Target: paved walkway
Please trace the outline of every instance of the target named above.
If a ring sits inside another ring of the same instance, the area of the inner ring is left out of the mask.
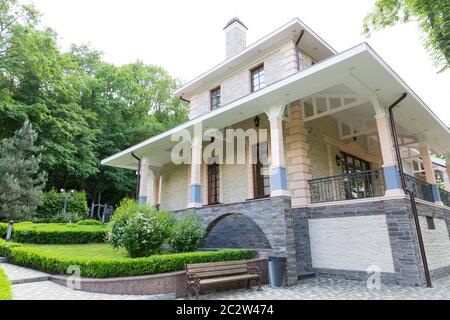
[[[154,295],[150,296],[138,295],[117,295],[94,293],[76,290],[71,289],[48,280],[48,274],[30,269],[6,263],[0,263],[0,267],[4,269],[5,273],[12,284],[13,296],[15,300],[144,300],[167,299],[174,298],[176,295]]]
[[[250,300],[276,300],[312,299],[316,300],[323,299],[329,300],[344,299],[363,299],[378,300],[382,299],[395,300],[399,299],[430,300],[438,299],[450,300],[450,276],[433,282],[433,288],[418,288],[383,285],[380,290],[369,290],[364,284],[360,282],[322,278],[314,278],[300,281],[298,285],[286,288],[280,288],[274,289],[264,285],[262,292],[257,292],[256,288],[245,289],[202,295],[199,299]],[[86,292],[71,289],[48,280],[48,274],[41,272],[5,263],[0,263],[6,274],[12,283],[13,295],[16,300],[117,300],[154,299],[173,299],[175,295],[144,296],[138,295],[114,295]]]
[[[274,289],[267,286],[263,286],[264,291],[256,292],[256,287],[251,290],[246,289],[203,295],[199,299],[248,300],[353,300],[450,300],[450,276],[433,282],[433,288],[391,286],[383,285],[380,290],[369,290],[365,284],[359,282],[344,280],[335,280],[327,278],[316,278],[301,280],[298,285],[286,288],[280,288]]]

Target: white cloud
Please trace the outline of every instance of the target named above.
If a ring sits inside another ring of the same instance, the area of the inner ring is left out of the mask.
[[[152,1],[131,0],[34,0],[36,7],[43,13],[42,24],[57,30],[63,49],[74,43],[91,43],[93,47],[104,52],[106,60],[116,64],[125,64],[141,58],[144,62],[163,66],[174,76],[186,80],[190,80],[223,60],[225,54],[222,28],[231,17],[237,16],[249,27],[248,43],[252,43],[297,16],[339,52],[366,40],[445,123],[450,124],[450,109],[447,104],[450,99],[450,70],[438,75],[419,39],[419,32],[415,24],[401,25],[375,33],[368,40],[361,35],[363,18],[373,5],[374,0],[352,0],[340,1],[324,0],[306,1],[302,0],[252,1],[235,0],[219,1],[194,0],[190,1],[177,0]]]

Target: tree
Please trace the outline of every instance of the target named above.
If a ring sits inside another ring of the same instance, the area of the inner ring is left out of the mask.
[[[405,23],[415,19],[424,33],[424,45],[428,50],[436,66],[442,71],[450,67],[450,1],[446,0],[377,0],[374,9],[365,17],[363,25],[363,33],[369,36],[371,29],[377,30],[394,25],[399,22]]]
[[[21,129],[15,132],[14,137],[2,139],[0,147],[0,218],[14,218],[19,219],[29,217],[36,209],[42,200],[42,191],[44,187],[46,178],[45,173],[39,170],[39,164],[41,160],[40,148],[35,145],[37,134],[29,121],[26,121]]]

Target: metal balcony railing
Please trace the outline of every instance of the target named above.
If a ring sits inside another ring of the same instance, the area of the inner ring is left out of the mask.
[[[348,174],[320,178],[309,180],[311,201],[313,203],[317,203],[333,201],[368,198],[383,196],[385,192],[384,174],[382,168],[373,170]]]
[[[443,189],[439,189],[441,201],[444,202],[442,203],[448,207],[450,207],[450,193],[447,191]]]
[[[407,190],[413,193],[415,197],[426,201],[433,202],[434,202],[433,192],[432,189],[432,185],[416,178],[407,174],[404,174],[405,178],[406,186]]]

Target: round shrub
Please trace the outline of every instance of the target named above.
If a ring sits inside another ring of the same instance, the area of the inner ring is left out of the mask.
[[[138,205],[134,200],[126,199],[120,205],[114,214],[111,221],[111,230],[109,234],[109,239],[114,248],[124,247],[127,251],[130,257],[143,257],[152,255],[161,251],[161,247],[169,238],[172,232],[174,221],[173,215],[168,212],[162,211],[158,211],[150,206]]]
[[[196,216],[190,212],[189,212],[178,220],[177,220],[172,234],[170,243],[175,250],[179,252],[184,252],[193,251],[197,249],[199,245],[205,234],[205,230],[198,220]]]

